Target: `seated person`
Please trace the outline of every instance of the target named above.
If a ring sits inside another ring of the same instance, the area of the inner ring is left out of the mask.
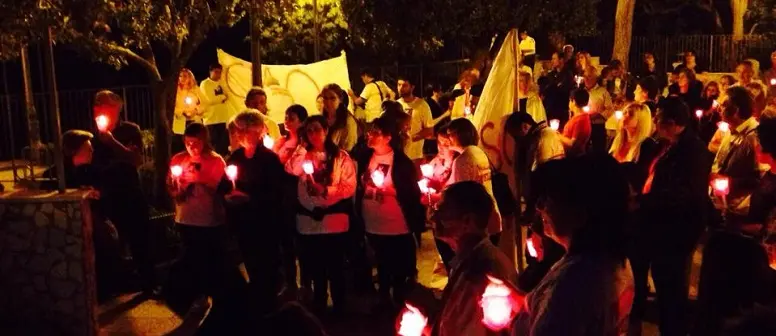
[[[62,143],[64,175],[67,188],[75,188],[94,187],[97,182],[97,175],[92,167],[93,149],[91,142],[93,136],[90,132],[81,130],[71,130],[66,132],[62,136]],[[57,189],[58,186],[56,166],[52,166],[43,173],[43,177],[49,179],[40,184],[40,189],[50,190]]]

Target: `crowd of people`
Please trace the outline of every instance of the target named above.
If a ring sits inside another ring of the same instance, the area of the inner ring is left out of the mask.
[[[515,111],[504,111],[503,133],[514,140],[515,190],[501,177],[480,145],[479,133],[471,120],[483,91],[478,69],[468,69],[449,93],[431,84],[419,98],[413,80],[399,77],[395,92],[368,69],[361,74],[365,87],[360,95],[332,83],[321,89],[317,112],[297,104],[287,108],[282,126],[267,117],[267,96],[259,87],[249,90],[243,111],[229,116],[219,65],[212,66],[210,76],[197,88],[191,71],[181,71],[172,130],[179,150],[171,159],[167,186],[175,205],[175,222],[185,248],[168,281],[160,284],[148,249],[149,215],[136,173],[142,141],[137,125],[120,121],[121,98],[108,90],[95,96],[96,131],[67,131],[62,138],[68,187],[92,186],[103,216],[111,221],[130,248],[145,291],[169,297],[182,298],[188,307],[213,306],[203,329],[240,328],[257,317],[277,313],[282,301],[301,301],[317,316],[348,316],[351,296],[375,291],[379,301],[372,312],[397,314],[408,303],[430,320],[424,331],[434,335],[599,335],[640,334],[653,279],[661,335],[719,335],[729,319],[743,317],[760,305],[773,307],[775,279],[771,261],[776,257],[773,215],[776,204],[776,73],[767,71],[762,84],[750,61],[741,61],[734,76],[703,82],[704,73],[691,52],[669,76],[655,66],[655,56],[645,53],[643,71],[630,74],[617,59],[599,71],[588,54],[569,47],[552,55],[549,68],[535,79],[531,68],[519,70]],[[431,229],[449,282],[438,302],[415,302],[417,253],[423,232]],[[484,324],[480,300],[492,277],[507,284],[518,303],[513,323],[497,333]],[[502,236],[510,221],[528,227],[528,237],[515,237],[527,253],[528,268],[518,274],[514,261],[498,247],[515,241]],[[688,292],[691,261],[699,244],[704,246],[696,315],[689,316]],[[522,35],[531,57],[536,44]]]

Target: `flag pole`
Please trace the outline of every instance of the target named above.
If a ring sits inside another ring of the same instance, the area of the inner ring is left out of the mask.
[[[520,112],[520,108],[519,85],[519,72],[520,68],[521,52],[519,44],[520,43],[519,38],[519,33],[518,29],[514,29],[514,36],[516,52],[516,59],[514,73],[515,71],[515,82],[514,82],[516,93],[516,100],[515,102],[516,106],[515,111]]]

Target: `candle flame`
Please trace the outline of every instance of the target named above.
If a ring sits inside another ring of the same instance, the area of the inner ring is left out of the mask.
[[[617,121],[618,120],[622,120],[624,115],[622,110],[616,110],[614,115]]]
[[[703,115],[703,111],[699,109],[700,110],[696,110],[695,113],[696,117],[700,119]]]
[[[729,178],[727,177],[717,177],[713,182],[713,187],[715,191],[719,194],[723,195],[727,195],[729,191]]]
[[[263,145],[268,149],[273,149],[274,143],[274,139],[272,139],[269,135],[265,135],[263,139]]]
[[[310,161],[304,161],[302,165],[303,170],[305,174],[310,175],[312,175],[314,172],[314,166],[312,162]]]
[[[170,168],[170,169],[172,176],[177,178],[181,176],[183,172],[183,168],[179,165],[175,165]]]
[[[560,123],[561,122],[557,119],[551,119],[549,123],[552,130],[558,131]]]
[[[772,78],[771,80],[770,78],[770,85],[776,85],[776,78]]]
[[[189,96],[186,96],[184,100],[185,104],[190,105],[194,104],[193,103],[193,98]]]
[[[238,169],[236,165],[230,165],[225,168],[225,172],[227,176],[230,180],[235,181],[238,175]]]
[[[429,193],[429,188],[428,186],[429,180],[425,178],[419,181],[418,180],[418,185],[422,193]]]
[[[385,174],[380,170],[376,170],[371,173],[371,178],[374,184],[378,187],[382,187],[384,183],[385,179]]]
[[[583,109],[584,112],[589,113],[591,109],[590,108],[589,106],[584,106]]]
[[[493,331],[499,331],[507,328],[516,314],[515,306],[511,297],[513,291],[501,280],[488,275],[487,277],[489,282],[482,296],[480,305],[483,310],[483,324],[489,329]]]
[[[398,335],[403,336],[421,336],[428,322],[428,318],[421,313],[417,308],[408,303],[405,303],[405,309],[402,315],[398,332]]]
[[[530,256],[534,258],[536,258],[538,255],[531,237],[526,240],[526,242],[527,248]]]
[[[718,128],[721,132],[726,133],[730,131],[730,125],[726,122],[722,121],[717,124]]]
[[[103,132],[107,130],[109,124],[109,120],[107,116],[103,115],[98,115],[95,119],[98,129],[99,130]]]

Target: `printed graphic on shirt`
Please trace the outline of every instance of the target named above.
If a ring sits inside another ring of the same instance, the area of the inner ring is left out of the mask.
[[[218,85],[215,89],[215,95],[223,95],[224,93],[224,91],[221,85]]]

